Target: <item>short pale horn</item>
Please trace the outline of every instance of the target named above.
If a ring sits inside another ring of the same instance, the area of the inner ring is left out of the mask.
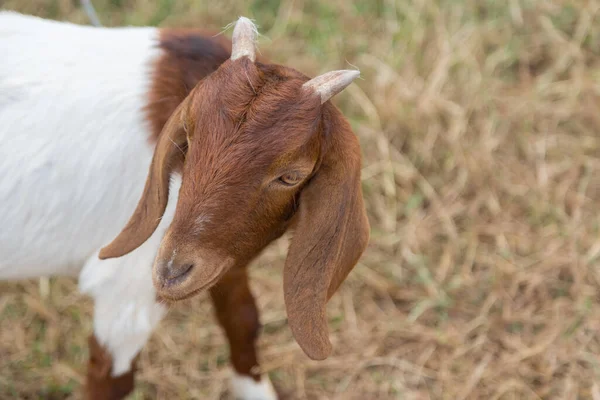
[[[303,85],[304,88],[310,89],[319,94],[321,98],[321,104],[324,103],[347,87],[355,79],[360,75],[360,71],[354,70],[336,70],[318,76],[310,80]]]
[[[236,60],[246,55],[253,63],[256,59],[256,45],[258,33],[257,28],[251,20],[245,17],[240,17],[236,23],[232,37],[232,45],[231,60]]]

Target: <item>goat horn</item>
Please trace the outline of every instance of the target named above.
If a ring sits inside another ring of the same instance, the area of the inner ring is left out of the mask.
[[[236,23],[232,37],[232,47],[231,60],[235,60],[244,56],[247,56],[250,60],[254,62],[256,58],[256,45],[258,33],[257,28],[251,20],[245,17],[240,17]]]
[[[303,84],[303,87],[310,89],[319,94],[321,98],[321,104],[324,103],[347,87],[355,79],[360,75],[360,71],[354,70],[336,70],[318,76],[310,80]]]

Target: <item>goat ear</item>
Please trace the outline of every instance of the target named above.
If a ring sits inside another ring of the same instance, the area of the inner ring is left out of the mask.
[[[361,156],[358,141],[345,120],[336,109],[334,123],[324,123],[329,126],[325,135],[331,141],[318,171],[301,192],[295,232],[289,250],[284,271],[284,295],[290,328],[298,344],[311,359],[319,360],[327,358],[331,351],[325,309],[327,302],[358,261],[368,242],[370,229],[363,200],[360,177],[361,167]]]
[[[184,151],[187,147],[187,138],[184,126],[184,121],[190,94],[172,114],[163,128],[158,140],[151,163],[143,192],[136,209],[123,229],[115,239],[100,251],[99,258],[104,259],[120,257],[134,250],[144,243],[155,231],[166,209],[169,193],[170,176],[174,169],[182,166],[185,155]]]

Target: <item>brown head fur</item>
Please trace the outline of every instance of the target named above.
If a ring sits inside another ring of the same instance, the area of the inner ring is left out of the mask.
[[[322,94],[340,92],[351,80],[336,88],[335,81],[327,78],[327,89],[321,93],[305,83],[310,79],[292,68],[252,61],[251,55],[221,62],[215,71],[198,82],[170,115],[160,134],[144,192],[136,210],[121,234],[101,252],[100,258],[118,257],[138,248],[154,231],[167,205],[170,174],[181,171],[182,181],[174,218],[160,246],[153,271],[154,282],[160,296],[172,300],[184,299],[212,285],[231,268],[244,267],[267,245],[291,227],[295,229],[284,271],[284,291],[290,326],[298,343],[311,358],[324,359],[330,352],[325,312],[326,303],[356,263],[366,246],[370,234],[360,184],[360,147],[344,116]],[[180,75],[174,89],[163,88],[165,94],[170,90],[185,91],[187,80]],[[157,114],[163,113],[156,96],[153,103]]]

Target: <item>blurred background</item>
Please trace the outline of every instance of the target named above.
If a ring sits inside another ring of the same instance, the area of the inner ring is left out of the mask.
[[[324,362],[310,361],[295,343],[288,328],[283,304],[281,271],[286,254],[286,237],[275,243],[251,267],[252,285],[261,309],[263,326],[260,342],[261,365],[279,389],[296,399],[600,399],[600,1],[594,0],[280,0],[92,0],[104,26],[143,25],[210,28],[219,31],[241,15],[254,18],[259,26],[261,52],[274,62],[291,66],[311,76],[334,69],[358,67],[363,76],[335,99],[363,144],[363,186],[372,229],[371,243],[354,271],[330,302],[328,310],[334,354]],[[87,337],[92,329],[92,303],[77,293],[74,279],[54,279],[0,283],[0,398],[55,399],[79,398],[87,360]],[[227,399],[228,349],[206,294],[174,306],[143,352],[134,399]],[[89,21],[78,0],[0,0],[0,8],[89,25]]]

